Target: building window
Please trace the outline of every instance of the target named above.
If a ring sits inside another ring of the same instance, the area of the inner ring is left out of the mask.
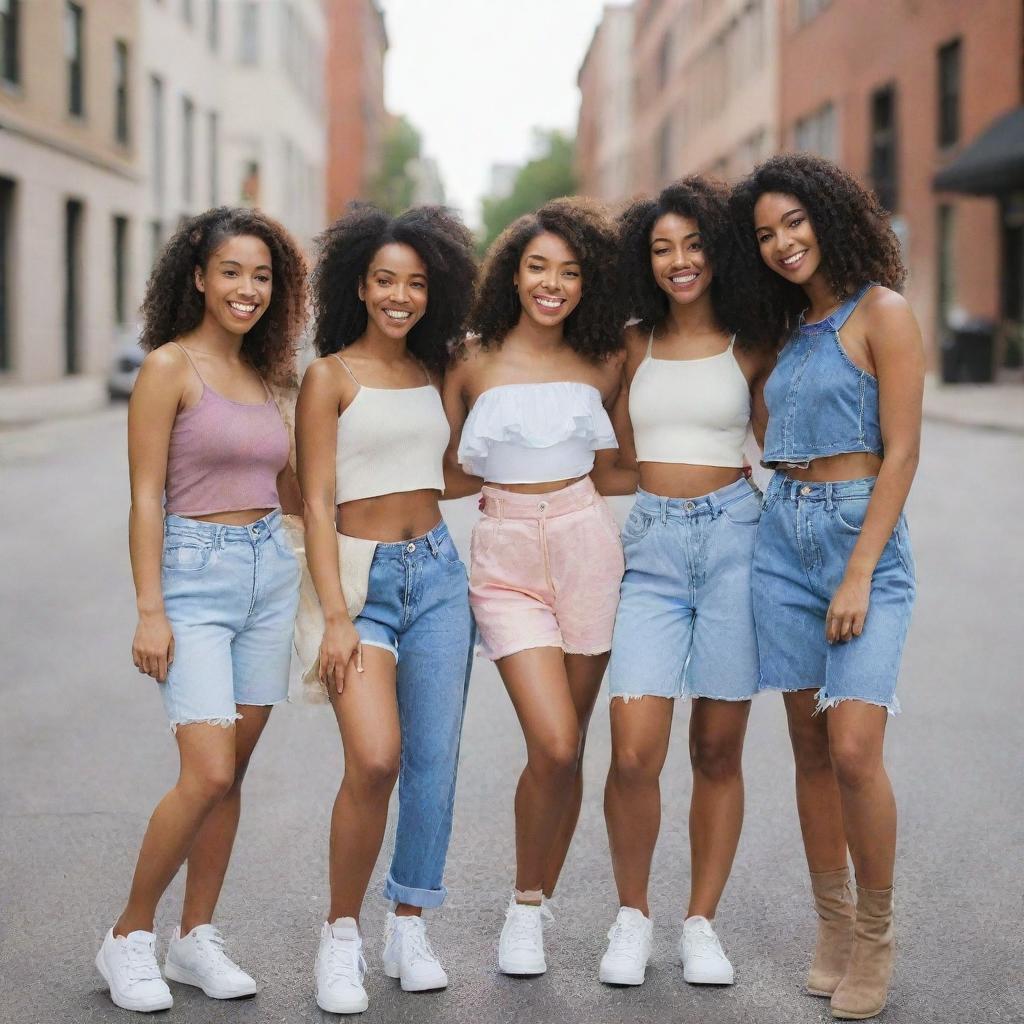
[[[219,0],[209,0],[207,28],[207,40],[209,48],[212,52],[216,52],[219,47],[220,33],[220,9]]]
[[[219,189],[219,118],[217,112],[211,110],[208,115],[208,172],[209,202],[210,206],[218,205]]]
[[[151,177],[154,203],[159,210],[163,207],[166,181],[164,123],[165,122],[163,81],[157,76],[153,74],[150,78],[150,110],[152,153]]]
[[[666,183],[672,176],[671,129],[671,122],[669,116],[666,116],[662,123],[659,133],[658,142],[658,178],[660,184]]]
[[[896,95],[895,85],[891,84],[874,91],[870,101],[871,127],[870,150],[870,177],[877,196],[882,205],[891,212],[898,209]]]
[[[259,37],[259,6],[255,0],[242,0],[239,11],[240,25],[240,44],[239,59],[242,64],[251,65],[258,64],[260,56]]]
[[[938,143],[941,148],[954,145],[959,141],[960,133],[961,61],[961,40],[957,39],[940,48],[938,52],[938,94],[939,98],[938,121]]]
[[[830,101],[813,113],[796,121],[794,133],[794,145],[797,150],[815,153],[827,159],[835,160],[838,156],[835,107]]]
[[[804,25],[812,20],[830,5],[831,0],[797,0],[797,8],[796,10],[798,27]]]
[[[948,330],[950,323],[950,314],[956,304],[955,285],[955,209],[952,205],[942,204],[937,208],[937,309],[939,330],[944,332]]]
[[[114,216],[113,221],[113,243],[114,247],[113,256],[114,278],[114,309],[115,319],[118,324],[124,324],[128,321],[127,308],[127,276],[129,220],[123,216]]]
[[[72,115],[82,117],[85,111],[84,96],[84,11],[80,5],[68,0],[65,10],[65,54],[68,76],[68,112]]]
[[[151,265],[154,265],[159,257],[163,246],[163,227],[161,221],[155,220],[150,222],[150,245]]]
[[[127,144],[129,140],[129,59],[127,43],[118,39],[115,43],[114,61],[115,65],[115,139],[122,144]]]
[[[13,221],[15,182],[0,178],[0,371],[10,370],[11,366],[10,277],[12,267]]]
[[[68,200],[66,204],[65,227],[65,299],[64,322],[65,358],[65,373],[69,375],[75,374],[81,371],[80,346],[81,283],[81,242],[83,214],[83,204],[77,200]]]
[[[195,108],[193,102],[188,97],[184,97],[182,103],[182,198],[187,203],[191,203],[193,198],[194,168],[194,160]]]
[[[19,53],[19,30],[20,0],[0,0],[0,78],[11,84],[17,84],[20,80]]]
[[[658,74],[657,81],[659,90],[664,88],[668,82],[672,67],[672,35],[671,26],[669,26],[662,40],[658,55]]]
[[[182,12],[182,16],[186,24],[191,26],[193,22],[193,5],[192,0],[181,0]]]

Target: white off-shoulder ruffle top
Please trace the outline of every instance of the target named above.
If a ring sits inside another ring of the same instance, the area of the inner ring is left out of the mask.
[[[618,447],[613,428],[597,388],[581,382],[559,381],[501,385],[482,392],[470,411],[463,429],[458,455],[465,472],[493,483],[518,484],[539,483],[585,476],[593,467],[595,450]]]

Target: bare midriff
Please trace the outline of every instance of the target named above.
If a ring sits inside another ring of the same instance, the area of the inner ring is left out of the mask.
[[[497,483],[485,481],[485,486],[516,493],[531,494],[539,494],[562,489],[578,482],[585,478],[581,476],[574,478],[547,482],[518,484]]]
[[[395,493],[350,501],[338,506],[336,512],[336,529],[347,536],[382,542],[408,540],[424,535],[438,525],[441,519],[438,490],[423,490]]]
[[[875,454],[864,452],[854,452],[819,458],[812,461],[807,468],[789,468],[783,465],[777,467],[793,479],[811,482],[832,482],[877,476],[883,460]]]
[[[232,526],[247,526],[258,521],[273,511],[272,507],[263,509],[257,509],[233,511],[186,517],[194,520]]]
[[[729,485],[744,476],[742,469],[734,467],[722,467],[675,463],[651,462],[640,462],[639,466],[640,486],[645,491],[662,497],[687,499],[705,495]]]

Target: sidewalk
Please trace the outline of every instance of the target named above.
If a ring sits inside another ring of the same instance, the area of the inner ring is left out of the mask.
[[[964,426],[1024,435],[1024,383],[1016,382],[992,384],[960,384],[944,385],[930,377],[926,382],[924,397],[924,419],[950,423]]]

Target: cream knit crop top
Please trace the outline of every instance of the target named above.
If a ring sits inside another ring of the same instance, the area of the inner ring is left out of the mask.
[[[450,430],[439,393],[429,380],[421,387],[396,389],[375,388],[362,385],[342,358],[333,354],[360,388],[355,397],[339,418],[337,432],[336,465],[336,504],[382,495],[419,490],[444,490],[443,459],[450,437]]]

